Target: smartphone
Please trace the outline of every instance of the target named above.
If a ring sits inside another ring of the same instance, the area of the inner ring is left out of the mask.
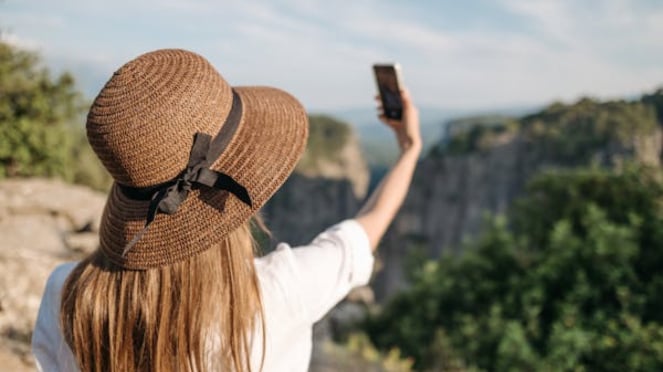
[[[401,99],[400,92],[403,86],[401,78],[401,70],[399,64],[395,63],[389,64],[374,64],[373,69],[379,94],[381,99],[384,115],[390,119],[401,120],[402,118],[403,107]]]

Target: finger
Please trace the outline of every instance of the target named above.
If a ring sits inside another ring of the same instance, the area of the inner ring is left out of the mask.
[[[378,118],[385,123],[388,124],[389,119],[390,120],[384,113],[385,112],[381,112],[378,114]]]
[[[392,128],[396,128],[398,127],[400,122],[396,120],[389,118],[386,115],[382,114],[378,116],[380,120],[381,121],[386,125]]]
[[[406,101],[408,105],[411,101],[411,96],[409,90],[406,88],[400,89],[401,99],[405,104]]]
[[[403,109],[407,111],[417,110],[416,109],[416,107],[413,101],[412,97],[408,89],[402,89],[401,92],[401,100],[403,105]]]
[[[378,114],[378,119],[379,117],[380,121],[387,125],[390,125],[389,120],[386,116],[387,115],[381,114],[379,116]]]

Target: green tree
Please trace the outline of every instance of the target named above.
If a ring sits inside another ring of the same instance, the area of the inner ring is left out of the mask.
[[[589,169],[551,172],[536,177],[529,185],[527,195],[518,202],[509,217],[495,219],[464,256],[455,258],[447,257],[429,262],[414,273],[411,289],[397,296],[380,311],[367,319],[366,329],[374,343],[381,348],[398,347],[404,354],[415,358],[417,368],[427,369],[440,364],[440,358],[452,359],[458,365],[485,370],[509,371],[538,370],[654,371],[663,369],[663,274],[663,175],[659,169],[628,167],[620,171]]]
[[[650,105],[654,107],[657,113],[659,123],[663,126],[663,86],[651,94],[647,94],[643,96],[642,101],[645,103]]]
[[[646,95],[640,100],[631,102],[623,101],[598,102],[587,97],[569,105],[554,103],[536,113],[517,119],[489,117],[468,118],[451,122],[450,137],[431,151],[433,156],[458,155],[481,152],[503,142],[504,134],[520,137],[528,156],[528,161],[569,166],[587,165],[591,162],[612,165],[617,159],[632,158],[638,150],[634,143],[655,133],[663,122],[663,96],[660,90],[654,94]]]
[[[70,180],[73,176],[73,170],[69,167],[71,160],[72,137],[68,125],[79,117],[83,108],[81,96],[75,89],[73,77],[66,73],[55,78],[51,77],[47,69],[39,66],[39,59],[35,54],[17,49],[9,44],[0,41],[0,177],[31,176],[61,176]]]
[[[521,119],[524,137],[532,144],[532,149],[536,152],[532,155],[558,164],[575,165],[588,164],[594,156],[609,149],[614,152],[634,152],[633,142],[640,137],[652,135],[659,125],[654,107],[641,101],[629,102],[623,101],[599,102],[585,98],[572,105],[553,104],[540,112]]]
[[[65,180],[85,184],[98,189],[106,189],[110,183],[110,177],[105,171],[87,143],[81,124],[87,105],[81,94],[76,88],[73,76],[66,72],[53,78],[48,69],[42,66],[39,57],[34,53],[22,50],[0,40],[0,179],[8,177],[58,177]]]

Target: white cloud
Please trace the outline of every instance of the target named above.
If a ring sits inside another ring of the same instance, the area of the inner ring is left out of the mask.
[[[545,40],[561,42],[561,46],[585,51],[603,57],[612,50],[632,45],[643,46],[647,45],[663,47],[663,6],[648,8],[641,2],[629,0],[607,0],[591,2],[585,2],[569,0],[501,0],[507,10],[520,15],[541,33],[538,36]]]
[[[541,55],[530,60],[523,73],[546,85],[541,85],[541,92],[534,96],[544,99],[547,91],[556,92],[558,98],[572,98],[582,94],[611,97],[642,92],[663,83],[663,69],[660,63],[663,59],[663,6],[646,9],[641,2],[622,0],[607,0],[599,2],[581,2],[569,0],[543,0],[539,1],[523,0],[502,0],[506,9],[523,17],[524,21],[537,31],[528,37],[544,46]],[[539,76],[531,73],[537,65],[547,66],[548,76]]]

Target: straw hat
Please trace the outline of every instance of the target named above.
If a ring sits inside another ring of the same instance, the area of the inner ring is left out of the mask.
[[[288,93],[269,87],[231,87],[204,57],[184,50],[159,50],[142,55],[126,64],[113,74],[94,101],[87,118],[87,136],[94,150],[115,180],[103,213],[100,231],[100,249],[112,262],[126,269],[147,269],[177,262],[203,251],[248,220],[280,187],[292,171],[304,150],[308,132],[307,116],[301,104]]]

